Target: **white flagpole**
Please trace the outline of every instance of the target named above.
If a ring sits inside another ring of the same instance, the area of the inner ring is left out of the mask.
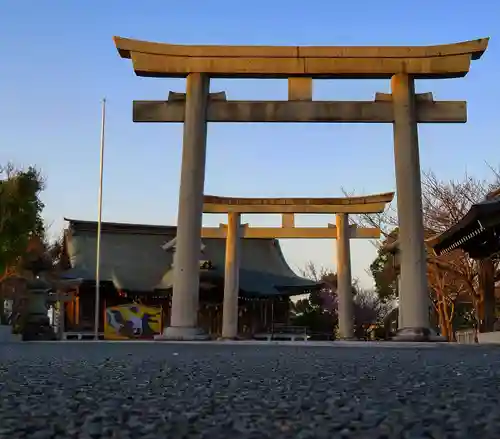
[[[105,129],[106,100],[105,97],[102,101],[102,119],[101,128],[100,151],[100,175],[99,180],[98,203],[97,241],[96,250],[95,288],[95,318],[94,325],[95,331],[94,336],[96,340],[99,340],[99,323],[101,318],[100,301],[100,265],[101,243],[102,210],[103,182],[103,172]]]

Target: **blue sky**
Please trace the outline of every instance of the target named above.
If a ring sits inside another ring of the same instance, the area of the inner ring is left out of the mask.
[[[2,57],[0,72],[0,163],[12,161],[20,165],[37,164],[47,177],[45,217],[52,223],[51,232],[56,235],[63,227],[63,217],[93,220],[97,218],[100,118],[100,100],[105,95],[108,101],[103,220],[173,225],[176,221],[182,133],[182,125],[132,124],[132,99],[165,99],[169,91],[184,91],[184,79],[135,78],[129,60],[119,59],[112,41],[112,35],[182,44],[357,45],[419,45],[448,43],[491,36],[490,46],[482,60],[473,62],[470,74],[463,79],[417,82],[418,92],[432,91],[438,100],[468,100],[469,121],[463,125],[426,125],[419,128],[422,168],[431,168],[443,179],[460,178],[466,171],[479,177],[488,175],[487,163],[498,164],[500,86],[497,80],[500,67],[500,4],[493,0],[469,2],[423,0],[416,2],[391,0],[339,2],[323,0],[256,0],[245,2],[224,0],[142,1],[0,0],[0,46]],[[209,126],[206,193],[233,196],[342,196],[341,188],[361,194],[384,192],[395,189],[391,125],[315,125],[213,124]],[[212,91],[225,90],[229,99],[287,99],[286,80],[213,80]],[[376,91],[389,91],[389,81],[335,81],[315,81],[314,96],[319,99],[344,100],[370,100]],[[308,260],[334,269],[335,244],[328,241],[295,241],[282,241],[286,257],[294,269],[303,267]],[[369,241],[352,243],[353,273],[367,286],[371,282],[365,271],[376,253]],[[335,218],[303,216],[296,221],[300,225],[325,225]],[[244,219],[254,225],[279,225],[279,217],[257,216]],[[206,216],[204,223],[211,226],[225,220],[219,216]]]

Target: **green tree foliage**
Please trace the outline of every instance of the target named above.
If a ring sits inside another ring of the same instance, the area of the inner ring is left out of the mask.
[[[294,314],[292,321],[293,325],[306,327],[312,332],[333,335],[338,322],[335,290],[336,292],[337,279],[336,274],[325,269],[320,270],[310,261],[302,272],[302,275],[320,284],[321,287],[311,292],[308,296],[295,302],[293,310]]]
[[[15,168],[11,165],[6,166],[0,169],[0,276],[4,276],[9,269],[17,265],[22,257],[26,253],[30,241],[34,236],[43,237],[44,233],[44,223],[41,215],[44,206],[39,196],[44,187],[44,181],[39,171],[34,167],[30,167],[24,170]]]
[[[390,253],[384,251],[384,247],[397,239],[398,230],[396,227],[389,235],[378,249],[377,256],[370,266],[370,271],[375,283],[375,291],[379,299],[384,302],[388,302],[396,299],[398,294],[397,283],[397,274],[395,266],[394,256]]]
[[[17,169],[10,164],[4,167],[0,167],[0,324],[7,323],[4,311],[4,294],[8,287],[5,283],[6,279],[13,279],[13,275],[20,274],[25,267],[27,256],[34,252],[30,247],[34,241],[41,242],[44,236],[44,223],[41,215],[44,206],[40,199],[40,194],[44,187],[44,181],[39,171],[34,166],[26,169]]]

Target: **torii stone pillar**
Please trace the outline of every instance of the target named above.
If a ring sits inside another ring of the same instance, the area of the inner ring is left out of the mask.
[[[354,309],[351,271],[350,248],[350,234],[348,214],[336,214],[337,240],[337,284],[338,306],[339,332],[339,338],[344,339],[350,339],[354,338],[354,317],[353,313]]]
[[[171,326],[164,329],[163,338],[169,339],[186,340],[206,337],[197,326],[197,322],[199,298],[199,255],[200,251],[206,154],[206,146],[207,126],[206,115],[209,92],[209,76],[201,73],[191,73],[187,76],[186,85],[186,99],[183,132],[183,146],[176,242],[176,249],[174,269],[174,281],[171,314]]]
[[[222,329],[222,339],[236,339],[238,330],[238,306],[239,284],[240,252],[241,243],[240,240],[240,214],[232,212],[228,214],[228,221],[226,241],[225,266]]]
[[[422,215],[422,199],[417,122],[415,107],[415,97],[414,78],[402,72],[392,77],[391,82],[394,117],[393,129],[394,133],[394,148],[399,230],[400,262],[401,266],[400,279],[400,305],[401,321],[405,326],[398,331],[397,339],[404,340],[415,340],[430,337],[430,325],[428,309],[428,300],[423,220]]]

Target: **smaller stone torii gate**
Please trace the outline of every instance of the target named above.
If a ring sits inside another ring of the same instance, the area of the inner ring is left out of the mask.
[[[435,102],[431,93],[416,94],[414,80],[464,77],[468,72],[472,61],[480,58],[488,46],[488,38],[447,45],[379,47],[231,46],[173,45],[114,37],[119,55],[132,61],[134,71],[138,76],[153,77],[187,78],[185,94],[170,93],[168,101],[134,101],[133,120],[137,122],[179,122],[184,124],[183,148],[178,217],[178,249],[172,309],[180,308],[185,295],[192,297],[194,291],[198,291],[198,253],[200,244],[205,173],[207,122],[252,122],[391,123],[393,127],[394,149],[401,258],[401,289],[405,291],[405,303],[414,303],[416,307],[405,322],[406,339],[420,340],[429,327],[427,307],[427,284],[422,212],[418,130],[418,123],[466,123],[466,102]],[[210,78],[283,78],[288,80],[288,101],[227,101],[224,93],[210,93]],[[313,79],[336,79],[391,79],[391,94],[376,94],[375,101],[314,101],[312,91]],[[183,307],[183,312],[173,319],[167,335],[174,339],[196,338],[197,334],[192,312]],[[406,302],[406,294],[416,300]]]
[[[349,224],[348,214],[373,213],[381,213],[394,197],[394,192],[362,197],[328,198],[241,198],[204,196],[203,213],[228,214],[228,225],[222,224],[218,227],[203,227],[202,236],[206,238],[217,238],[226,239],[222,338],[231,339],[237,338],[238,314],[239,276],[240,259],[239,255],[240,239],[337,239],[337,260],[339,335],[341,339],[350,339],[354,338],[353,323],[353,303],[350,246],[350,239],[362,238],[367,239],[379,239],[381,230],[377,228],[360,228]],[[327,228],[311,227],[295,227],[295,214],[336,214],[336,225],[328,224]],[[241,214],[277,214],[282,214],[282,227],[253,227],[241,224]],[[187,302],[197,301],[194,297]]]

